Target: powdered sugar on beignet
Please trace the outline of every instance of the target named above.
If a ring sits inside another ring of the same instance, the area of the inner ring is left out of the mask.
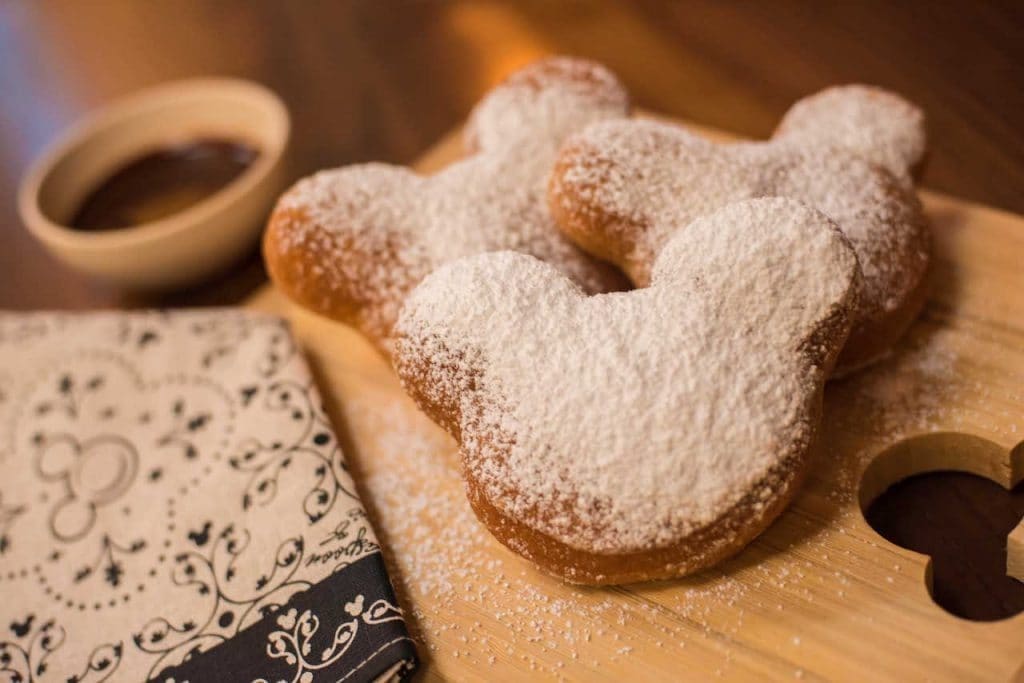
[[[787,112],[774,133],[773,140],[786,139],[800,142],[802,146],[817,146],[838,147],[862,158],[885,167],[893,175],[912,185],[911,174],[922,162],[927,146],[924,112],[919,108],[898,95],[872,86],[854,84],[830,87],[796,102]]]
[[[818,421],[822,387],[846,335],[860,280],[856,259],[846,239],[825,216],[791,200],[767,199],[733,204],[677,233],[659,256],[648,289],[589,296],[552,267],[527,256],[505,252],[478,256],[449,264],[424,280],[407,300],[398,325],[395,364],[405,386],[427,412],[460,440],[470,496],[476,512],[500,540],[553,573],[581,583],[610,583],[682,575],[712,564],[754,538],[782,508],[805,472]]]

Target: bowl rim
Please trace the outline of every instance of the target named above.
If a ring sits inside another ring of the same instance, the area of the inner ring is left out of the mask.
[[[173,81],[150,87],[116,100],[89,113],[63,130],[48,144],[23,176],[18,189],[18,209],[25,227],[39,240],[56,248],[81,252],[92,252],[140,246],[173,237],[210,221],[233,207],[259,189],[259,185],[278,167],[285,153],[291,134],[291,118],[286,106],[277,94],[259,83],[245,79],[226,77],[203,77]],[[228,96],[246,99],[269,114],[272,120],[266,131],[251,140],[260,150],[256,160],[237,177],[222,188],[185,209],[160,219],[118,229],[99,231],[76,230],[52,220],[40,206],[40,190],[57,166],[95,135],[115,128],[128,120],[166,107],[185,97],[193,99],[223,99]]]

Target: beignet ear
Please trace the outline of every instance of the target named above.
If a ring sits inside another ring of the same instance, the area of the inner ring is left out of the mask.
[[[521,316],[521,311],[534,311],[540,316],[554,318],[567,317],[558,308],[585,296],[583,290],[551,265],[524,254],[505,251],[472,256],[444,265],[425,279],[409,294],[395,327],[395,352],[392,361],[406,389],[428,415],[456,437],[460,434],[464,409],[468,404],[483,408],[494,398],[478,392],[483,367],[477,361],[481,349],[472,343],[481,330],[502,329],[498,321]],[[524,332],[522,338],[501,340],[509,346],[528,344],[534,341]],[[449,365],[434,363],[437,358],[459,358],[459,363]]]
[[[773,139],[797,138],[801,140],[837,146],[882,166],[899,178],[909,179],[923,159],[926,147],[925,117],[922,110],[900,96],[879,88],[862,85],[848,85],[831,87],[800,100],[791,107],[779,125]]]
[[[276,285],[294,302],[317,313],[356,324],[373,338],[386,338],[401,301],[390,303],[381,294],[407,291],[425,275],[415,262],[402,257],[409,248],[408,230],[403,227],[409,213],[416,210],[414,201],[424,180],[406,168],[377,163],[370,164],[324,171],[299,181],[280,198],[269,220],[263,239],[263,256]]]
[[[849,311],[860,288],[860,272],[854,252],[839,228],[824,214],[794,199],[768,198],[735,203],[698,220],[676,234],[663,249],[654,266],[651,288],[696,288],[695,296],[708,296],[713,308],[708,313],[722,322],[721,338],[743,333],[762,338],[764,345],[790,352],[797,349],[811,353],[816,366],[832,360],[815,340],[831,334],[838,326],[849,325]],[[772,307],[763,306],[764,299],[774,302]]]
[[[597,63],[573,58],[553,57],[536,62],[528,68],[513,73],[479,102],[470,115],[464,133],[464,145],[467,152],[499,152],[525,144],[536,145],[538,135],[546,135],[556,146],[570,133],[581,128],[591,122],[614,116],[622,116],[629,112],[629,95],[612,72]]]

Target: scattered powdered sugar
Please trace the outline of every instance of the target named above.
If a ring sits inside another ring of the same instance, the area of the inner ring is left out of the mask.
[[[890,121],[892,94],[878,100],[884,106],[874,111],[875,96],[851,89],[838,90],[795,106],[782,135],[768,142],[716,144],[678,126],[649,120],[615,120],[596,123],[570,137],[560,154],[550,193],[562,227],[582,243],[597,242],[596,252],[622,266],[639,287],[648,283],[655,258],[673,234],[696,219],[732,202],[754,197],[781,196],[798,199],[826,213],[839,225],[856,250],[864,277],[859,316],[862,322],[880,321],[903,304],[925,276],[930,252],[930,234],[910,184],[902,182],[872,160],[895,158],[913,159],[919,143],[906,141],[917,134],[922,148],[924,135],[920,120],[898,115]],[[835,139],[830,141],[827,114],[834,109],[838,119]],[[845,129],[869,120],[874,123],[859,138]],[[880,133],[892,126],[891,138]]]
[[[939,339],[930,339],[921,347],[909,350],[903,357],[894,362],[888,372],[873,373],[862,378],[860,395],[863,400],[870,403],[871,417],[869,424],[887,439],[891,439],[902,431],[928,431],[937,426],[936,419],[948,399],[948,394],[959,380],[955,374],[956,353],[942,345],[940,332]]]
[[[271,221],[271,243],[283,260],[293,251],[312,297],[325,297],[312,303],[321,311],[344,311],[347,318],[387,350],[388,338],[406,292],[441,264],[468,255],[504,249],[524,252],[551,263],[592,293],[620,288],[624,283],[615,269],[591,259],[559,233],[546,207],[546,183],[558,146],[570,133],[594,121],[627,115],[628,96],[614,75],[596,63],[566,58],[552,58],[535,63],[516,73],[492,91],[474,110],[466,131],[467,148],[476,153],[430,177],[419,176],[405,168],[373,163],[320,172],[299,182],[282,197]]]
[[[490,503],[512,517],[572,547],[600,554],[666,547],[711,524],[748,493],[755,498],[744,522],[757,521],[763,509],[786,490],[772,473],[803,466],[827,358],[834,352],[858,283],[855,257],[840,233],[823,215],[789,199],[761,199],[732,205],[682,231],[667,245],[647,289],[587,297],[554,269],[526,256],[505,252],[479,256],[448,265],[427,278],[408,299],[397,329],[396,366],[406,386],[434,413],[459,419],[464,463]],[[701,566],[700,557],[680,558],[680,570]]]
[[[477,668],[501,667],[505,672],[520,669],[557,678],[578,676],[587,671],[604,671],[605,676],[614,677],[614,667],[634,668],[629,656],[656,641],[667,651],[691,645],[728,672],[732,646],[714,634],[734,634],[743,627],[741,600],[747,589],[739,578],[717,572],[677,583],[671,595],[652,602],[611,589],[577,589],[533,571],[526,562],[507,552],[476,520],[463,493],[452,441],[403,399],[386,401],[375,395],[346,401],[343,409],[359,443],[359,451],[373,466],[361,481],[365,498],[388,560],[390,572],[403,605],[411,611],[410,629],[431,655],[452,657]],[[757,576],[771,577],[773,572],[756,571]]]
[[[903,439],[923,433],[950,431],[975,434],[1012,446],[1021,439],[1019,405],[1024,404],[1024,393],[1019,388],[1024,382],[1024,376],[1007,374],[1003,366],[988,367],[984,362],[987,351],[981,337],[957,327],[931,328],[919,325],[891,355],[870,370],[830,384],[826,393],[825,420],[827,441],[842,442],[844,434],[857,434],[857,450],[840,459],[829,457],[828,477],[834,484],[828,495],[839,503],[855,501],[862,472],[871,460],[883,450]]]
[[[620,589],[578,589],[541,574],[497,543],[476,520],[465,498],[452,441],[403,399],[386,401],[377,396],[358,396],[344,402],[347,418],[372,469],[362,480],[365,496],[387,556],[390,573],[409,616],[410,627],[428,659],[438,659],[442,676],[462,678],[524,675],[574,681],[584,677],[622,680],[625,676],[664,675],[683,662],[692,676],[705,677],[763,670],[764,662],[749,646],[764,648],[765,623],[775,623],[786,607],[811,613],[822,607],[845,609],[845,590],[852,583],[845,573],[830,568],[839,562],[825,553],[808,560],[814,551],[805,544],[799,550],[789,546],[784,556],[741,558],[695,576],[667,583],[652,583]],[[783,673],[789,664],[776,653],[773,660]],[[447,671],[445,661],[457,660],[460,668]],[[650,662],[652,647],[666,655]],[[743,668],[749,655],[756,663],[752,669]],[[800,654],[792,654],[792,663],[801,662]]]

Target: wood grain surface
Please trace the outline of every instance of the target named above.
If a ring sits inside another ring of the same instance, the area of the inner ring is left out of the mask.
[[[1009,680],[1024,664],[1024,615],[990,622],[963,619],[939,607],[929,593],[933,575],[967,563],[960,577],[993,569],[993,552],[1005,570],[1006,550],[969,544],[940,548],[934,567],[925,552],[958,538],[957,516],[1013,527],[1013,512],[989,510],[994,488],[1015,484],[1024,468],[1011,466],[1011,450],[1024,436],[1024,296],[1024,218],[927,191],[923,201],[937,238],[930,296],[924,313],[886,361],[827,386],[822,450],[806,485],[775,524],[735,558],[688,579],[602,589],[581,589],[550,578],[501,546],[476,523],[463,494],[455,444],[411,405],[386,362],[355,331],[293,307],[270,286],[258,292],[249,305],[289,316],[331,400],[328,408],[387,550],[391,573],[427,659],[427,680],[671,680],[722,677],[732,680]],[[898,518],[908,522],[923,515],[952,528],[930,526],[932,542],[891,534],[892,543],[874,531],[862,514],[860,481],[866,468],[872,467],[871,495],[910,472],[955,466],[996,478],[977,495],[943,499],[907,498]],[[886,469],[877,455],[911,436],[947,432]],[[451,134],[418,163],[419,171],[433,171],[460,156],[459,136]],[[988,619],[999,588],[983,589],[976,615]],[[984,439],[982,448],[959,448],[963,433]]]

